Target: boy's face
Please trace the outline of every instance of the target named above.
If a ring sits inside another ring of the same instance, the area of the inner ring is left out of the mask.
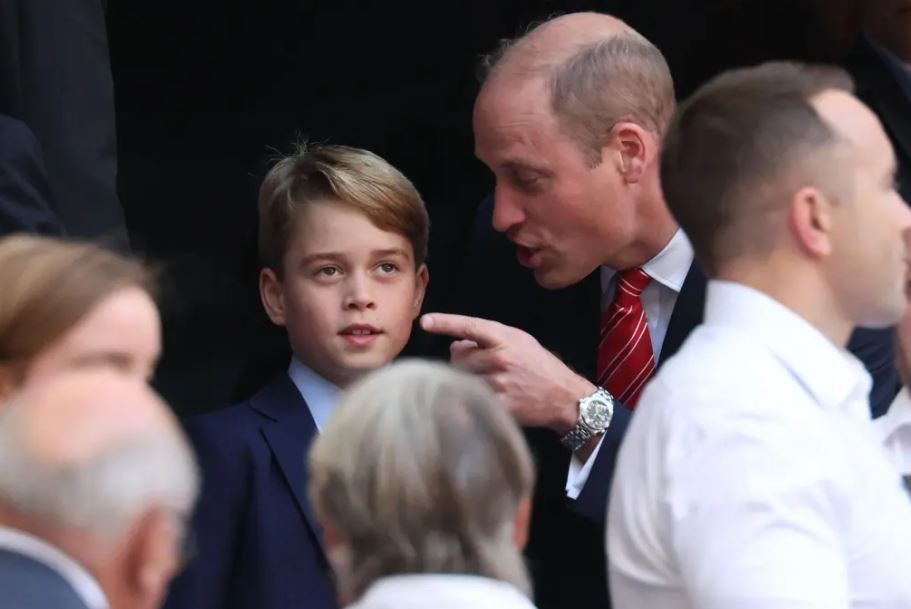
[[[377,228],[362,212],[341,203],[329,201],[311,204],[299,213],[291,233],[284,261],[284,277],[280,281],[271,269],[263,269],[260,280],[261,295],[267,313],[273,322],[286,328],[294,355],[306,365],[336,385],[344,386],[363,374],[387,364],[397,356],[408,341],[414,320],[419,314],[428,279],[427,267],[416,268],[411,244],[404,236]]]

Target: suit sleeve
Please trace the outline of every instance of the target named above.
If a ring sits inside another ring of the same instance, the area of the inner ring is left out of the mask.
[[[128,248],[125,218],[117,194],[116,135],[113,82],[107,36],[105,0],[16,0],[4,3],[2,8],[12,11],[8,16],[1,9],[0,43],[5,51],[14,51],[13,57],[0,59],[0,108],[6,113],[25,121],[41,143],[57,214],[69,234],[82,238],[99,239],[119,248]]]
[[[870,399],[871,413],[874,418],[885,414],[901,387],[896,364],[896,354],[894,328],[883,329],[857,329],[852,336],[848,346],[849,350],[863,362],[873,381]]]
[[[51,205],[51,199],[45,167],[38,142],[28,127],[20,121],[9,118],[0,117],[0,236],[16,232],[26,232],[57,236],[64,233]]]
[[[242,526],[249,467],[249,461],[241,447],[231,445],[221,429],[204,419],[189,422],[186,428],[195,448],[203,478],[202,491],[193,517],[192,532],[195,537],[196,552],[186,569],[174,582],[165,609],[225,609],[229,600],[228,595]]]

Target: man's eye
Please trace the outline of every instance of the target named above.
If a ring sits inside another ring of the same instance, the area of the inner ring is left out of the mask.
[[[542,181],[540,176],[528,175],[516,175],[514,178],[514,183],[520,188],[526,190],[532,190],[540,187]]]
[[[398,271],[398,266],[393,263],[381,263],[378,267],[381,272],[385,274],[390,274]]]

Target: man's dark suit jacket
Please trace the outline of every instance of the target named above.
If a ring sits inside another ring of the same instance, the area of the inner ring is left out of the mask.
[[[51,198],[45,169],[39,145],[35,137],[24,123],[4,115],[0,114],[0,236],[15,232],[26,232],[50,235],[61,235],[63,230],[51,206]]]
[[[898,182],[899,190],[904,199],[911,204],[911,99],[902,88],[891,68],[864,37],[858,43],[846,61],[846,66],[854,78],[858,97],[864,101],[879,117],[893,145],[898,163]]]
[[[530,538],[526,553],[535,586],[536,604],[541,609],[602,609],[609,606],[604,551],[605,542],[604,519],[617,451],[631,415],[626,408],[617,408],[584,489],[575,502],[564,495],[570,456],[551,430],[533,429],[525,431],[537,461],[538,473]],[[579,374],[594,379],[599,334],[601,289],[598,270],[574,287],[553,291],[543,290],[535,282],[531,272],[517,265],[514,246],[491,228],[492,199],[487,199],[479,209],[463,269],[460,296],[453,309],[457,312],[487,318],[526,330]],[[883,413],[899,388],[891,331],[857,332],[851,344],[875,378],[874,411]],[[676,303],[661,351],[659,365],[677,352],[691,330],[702,321],[707,278],[695,264],[690,269]]]
[[[306,452],[318,432],[308,407],[287,374],[282,374],[248,401],[188,420],[186,427],[197,453],[204,479],[202,494],[193,523],[197,542],[197,557],[174,583],[166,607],[170,609],[334,609],[334,591],[319,529],[307,497]]]
[[[4,549],[0,549],[0,609],[89,609],[73,587],[58,573],[48,566],[29,557]]]
[[[117,194],[116,139],[113,84],[107,40],[105,0],[0,0],[0,111],[26,123],[40,142],[47,166],[50,188],[60,221],[70,235],[93,239],[100,238],[115,247],[128,246],[124,215]]]

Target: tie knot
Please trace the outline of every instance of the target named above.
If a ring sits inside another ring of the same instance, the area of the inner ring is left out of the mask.
[[[636,267],[620,272],[618,278],[618,289],[621,288],[637,298],[652,279],[640,268]]]

